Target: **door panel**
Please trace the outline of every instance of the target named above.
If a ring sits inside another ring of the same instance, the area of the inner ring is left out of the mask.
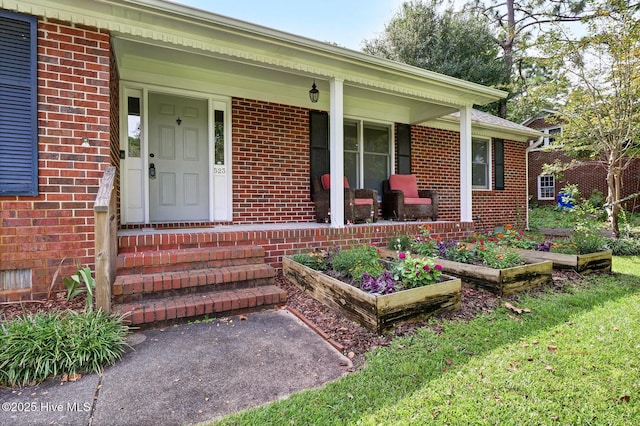
[[[156,177],[149,176],[149,214],[151,222],[192,221],[209,220],[209,195],[207,115],[207,101],[168,95],[149,94],[149,154],[148,163],[154,165]]]

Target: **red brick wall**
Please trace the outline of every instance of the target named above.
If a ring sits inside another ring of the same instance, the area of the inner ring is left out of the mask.
[[[412,171],[417,175],[420,188],[437,189],[439,196],[439,219],[457,221],[460,216],[460,163],[459,156],[460,144],[458,132],[416,126],[412,126]],[[524,227],[526,203],[525,195],[526,185],[525,153],[526,143],[505,140],[504,148],[505,176],[505,190],[473,190],[473,215],[475,227],[479,230],[507,224],[512,224],[520,229]],[[496,163],[492,157],[492,171]],[[494,177],[492,175],[492,187],[495,187]],[[482,220],[477,220],[478,214]]]
[[[0,230],[0,270],[32,269],[32,292],[19,291],[0,293],[0,301],[46,296],[56,270],[62,259],[66,259],[56,285],[62,289],[61,278],[75,270],[74,263],[93,264],[94,249],[93,204],[102,172],[109,163],[109,57],[109,33],[90,27],[40,19],[38,25],[38,111],[39,195],[35,197],[0,197],[0,216],[2,223]],[[89,138],[92,147],[81,147],[84,136]]]
[[[313,222],[313,205],[309,197],[309,157],[308,114],[307,109],[244,99],[233,99],[233,153],[234,223]],[[439,192],[439,220],[458,221],[460,216],[459,177],[459,133],[420,126],[412,126],[412,172],[417,175],[419,187],[435,189]],[[526,199],[525,142],[505,141],[505,191],[473,191],[474,203],[473,217],[480,215],[483,223],[476,223],[477,227],[492,227],[509,223],[524,227]]]
[[[233,160],[233,197],[234,223],[255,223],[306,222],[313,221],[313,205],[310,200],[309,185],[309,122],[307,109],[271,103],[261,102],[244,99],[233,99],[232,126]]]

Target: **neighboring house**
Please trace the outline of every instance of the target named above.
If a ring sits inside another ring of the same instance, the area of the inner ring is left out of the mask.
[[[532,141],[528,156],[528,182],[529,200],[531,205],[557,205],[557,196],[566,184],[577,184],[583,198],[588,199],[595,190],[599,191],[603,196],[607,196],[606,168],[600,161],[587,161],[579,166],[563,172],[561,177],[557,179],[552,175],[543,173],[543,164],[551,164],[558,160],[562,162],[567,162],[571,160],[559,149],[549,148],[549,144],[555,140],[555,135],[562,135],[562,125],[549,118],[555,112],[551,110],[543,110],[541,113],[524,121],[523,125],[542,132],[544,136],[542,142],[534,146]],[[634,161],[624,173],[622,183],[622,198],[640,192],[640,159]],[[640,201],[637,197],[624,204],[626,210],[636,212],[640,211]]]
[[[344,227],[342,197],[332,199],[332,224],[314,224],[314,206],[310,192],[310,176],[331,171],[334,187],[339,187],[344,173],[354,187],[380,188],[381,181],[393,173],[415,173],[421,186],[439,191],[439,221],[433,223],[434,233],[461,238],[474,230],[510,223],[523,225],[526,208],[526,147],[540,135],[537,131],[473,110],[471,105],[491,103],[507,95],[501,91],[324,43],[160,0],[0,0],[0,300],[43,298],[56,275],[59,279],[75,269],[73,263],[95,264],[94,200],[107,166],[116,166],[118,245],[121,253],[187,246],[230,246],[248,243],[264,246],[266,262],[278,268],[283,254],[328,244],[385,241],[388,236],[418,228],[408,225],[379,223]],[[313,104],[308,93],[313,83],[319,91],[319,100]]]

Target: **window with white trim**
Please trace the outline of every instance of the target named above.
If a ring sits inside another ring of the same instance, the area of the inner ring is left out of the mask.
[[[555,179],[553,175],[539,175],[538,178],[538,200],[555,200]]]
[[[472,189],[490,189],[491,184],[490,175],[491,144],[489,139],[472,138]]]
[[[382,194],[382,181],[390,175],[391,139],[391,126],[383,124],[351,120],[344,120],[344,172],[352,188],[366,188],[378,190],[378,194]]]

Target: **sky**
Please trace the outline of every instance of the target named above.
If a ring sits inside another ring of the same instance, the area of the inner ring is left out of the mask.
[[[361,50],[363,40],[377,38],[384,30],[385,26],[400,9],[403,0],[322,0],[318,1],[294,0],[171,0],[171,1],[222,15],[323,42],[331,42],[353,50]]]

